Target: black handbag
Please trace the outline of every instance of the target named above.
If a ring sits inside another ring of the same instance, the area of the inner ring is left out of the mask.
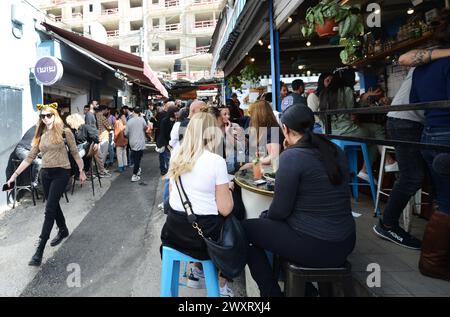
[[[248,242],[244,231],[239,221],[232,215],[226,217],[219,237],[217,241],[215,241],[209,237],[205,237],[202,230],[198,225],[196,216],[192,209],[192,205],[187,196],[182,184],[180,176],[175,183],[177,187],[180,198],[187,215],[188,221],[203,239],[207,247],[207,251],[212,261],[225,277],[230,278],[234,278],[240,275],[246,265],[248,250]]]

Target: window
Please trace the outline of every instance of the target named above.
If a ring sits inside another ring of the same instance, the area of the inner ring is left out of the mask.
[[[130,46],[130,52],[133,53],[140,53],[139,45],[134,45]]]
[[[153,27],[154,29],[158,29],[160,25],[160,19],[158,18],[154,18],[152,24],[153,22]]]
[[[89,4],[89,12],[93,12],[93,4]]]
[[[152,4],[154,5],[158,5],[159,4],[159,0],[152,0]]]
[[[142,0],[130,0],[130,8],[133,8],[142,7]]]
[[[133,31],[139,31],[143,26],[143,20],[139,20],[135,21],[131,21],[130,24],[130,30]]]
[[[159,50],[159,43],[152,43],[152,52],[158,52]]]

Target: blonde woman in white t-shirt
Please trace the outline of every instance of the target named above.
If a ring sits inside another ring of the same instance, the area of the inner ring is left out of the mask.
[[[196,215],[199,226],[205,235],[214,239],[218,238],[223,224],[224,218],[230,214],[233,208],[233,201],[229,186],[226,162],[220,155],[216,154],[222,144],[222,134],[217,125],[216,119],[210,114],[201,112],[192,117],[188,126],[182,143],[172,156],[168,173],[170,180],[170,189],[169,203],[166,209],[168,215],[161,233],[162,244],[174,248],[199,260],[209,259],[205,243],[198,233],[187,220],[187,215],[182,203],[175,181],[180,178],[187,197],[191,201],[193,213]],[[191,268],[188,280],[188,286],[195,288],[201,288],[204,284],[204,275],[198,263]],[[233,296],[233,292],[229,289],[225,278],[219,278],[221,296]]]

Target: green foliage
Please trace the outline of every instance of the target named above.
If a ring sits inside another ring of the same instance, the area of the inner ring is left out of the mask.
[[[325,19],[334,19],[339,26],[339,33],[341,37],[358,36],[364,32],[364,27],[362,17],[357,13],[355,13],[355,8],[347,5],[340,5],[340,0],[321,0],[316,6],[308,8],[305,19],[306,20],[306,24],[302,26],[301,31],[304,37],[307,38],[311,36],[315,31],[316,25],[325,25]]]
[[[340,57],[342,61],[344,64],[348,64],[352,62],[356,57],[356,52],[357,54],[358,49],[361,45],[361,41],[357,38],[349,38],[347,39],[343,39],[341,40],[341,44],[345,46],[343,50],[340,53]]]
[[[240,71],[240,74],[239,79],[243,82],[248,82],[251,86],[255,86],[259,84],[260,79],[259,78],[259,72],[257,68],[254,64],[249,64]]]
[[[241,91],[242,86],[243,84],[239,77],[233,75],[228,77],[228,81],[229,87],[232,87],[239,91]]]
[[[334,19],[339,26],[339,35],[344,41],[345,48],[340,54],[341,59],[344,64],[348,64],[353,59],[358,48],[361,44],[358,37],[364,34],[364,25],[362,16],[359,14],[359,10],[353,7],[346,5],[340,5],[341,0],[321,0],[316,6],[308,8],[305,19],[307,23],[301,27],[301,32],[305,38],[309,38],[315,33],[316,25],[322,25],[325,23],[325,19]]]

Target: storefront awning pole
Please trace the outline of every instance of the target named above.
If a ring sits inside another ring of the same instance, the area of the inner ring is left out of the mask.
[[[279,34],[275,27],[274,15],[274,11],[273,0],[269,0],[268,2],[269,22],[270,28],[271,62],[272,86],[272,102],[273,106],[277,111],[281,111],[280,90],[280,67],[279,44]]]

